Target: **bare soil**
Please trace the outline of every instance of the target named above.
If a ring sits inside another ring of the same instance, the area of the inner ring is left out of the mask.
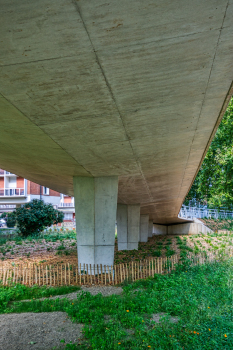
[[[68,318],[66,312],[56,312],[48,313],[32,313],[10,314],[6,314],[0,315],[0,350],[49,350],[55,346],[64,347],[60,341],[64,339],[66,343],[71,342],[78,342],[82,337],[82,324],[74,323]]]
[[[10,241],[5,244],[0,246],[0,259],[3,261],[0,264],[4,266],[15,265],[23,263],[52,264],[59,263],[64,263],[77,264],[78,259],[77,254],[77,243],[75,239],[67,239],[61,243],[66,248],[62,250],[57,249],[61,246],[60,242],[47,242],[44,240],[22,241],[22,244],[18,245],[14,241]],[[118,251],[117,239],[115,243],[115,253],[114,264],[125,263],[146,259],[149,257],[156,257],[155,251],[161,251],[161,257],[165,257],[167,253],[167,247],[179,256],[180,250],[176,238],[179,237],[182,239],[187,238],[187,245],[192,248],[196,245],[201,249],[209,249],[213,250],[213,245],[219,246],[222,239],[220,236],[212,237],[210,241],[208,241],[208,237],[199,235],[194,238],[195,235],[178,236],[170,235],[156,235],[150,238],[149,238],[147,243],[139,243],[139,249],[130,251]],[[230,234],[229,239],[229,244],[233,243]]]

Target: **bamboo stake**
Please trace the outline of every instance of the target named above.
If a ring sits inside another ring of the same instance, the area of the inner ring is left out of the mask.
[[[79,274],[80,278],[80,285],[82,285],[82,281],[81,268],[81,262],[80,265],[80,276]]]
[[[50,273],[49,272],[50,282],[50,287],[52,284],[52,272],[51,265],[49,265],[49,269]]]
[[[59,264],[57,264],[57,286],[59,286]]]
[[[68,272],[69,280],[69,284],[70,286],[70,281],[71,280],[70,276],[71,278],[70,273],[70,264],[68,262]]]
[[[39,274],[39,283],[38,283],[40,287],[40,265],[38,265],[38,268],[39,272],[38,270]]]
[[[113,284],[117,284],[117,268],[115,264],[114,266],[114,273],[115,271],[113,278],[114,276],[113,280]]]
[[[44,286],[44,266],[43,265],[41,266],[42,270],[42,280]]]
[[[90,266],[90,283],[92,286],[92,272],[91,263]]]
[[[13,283],[15,283],[15,265],[14,267],[14,272],[13,279]]]
[[[17,265],[17,274],[16,283],[18,283],[19,273],[19,267]]]
[[[84,286],[85,284],[86,275],[85,271],[86,273],[85,265],[84,263],[83,267],[84,266],[83,274]]]
[[[98,286],[100,283],[100,279],[99,272],[100,272],[99,268],[99,264],[97,264],[97,272]]]
[[[65,268],[64,273],[65,281],[65,285],[67,285],[67,274],[66,263],[64,264]]]
[[[86,275],[85,273],[86,279],[86,284],[89,284],[89,273],[88,264],[85,264],[86,268],[85,267]]]
[[[78,270],[76,265],[76,284],[78,284],[78,277],[77,270]]]
[[[101,271],[101,284],[103,284],[103,275],[102,268],[102,264],[100,265]]]
[[[122,282],[122,264],[120,264],[120,274],[121,284]]]
[[[48,266],[46,264],[46,285],[48,285]]]
[[[111,278],[109,269],[109,265],[107,265],[108,273],[108,279],[110,285],[111,283]]]
[[[95,264],[94,265],[94,281],[95,285],[97,280],[98,283],[98,279],[96,279],[96,275]]]
[[[4,268],[3,273],[3,285],[5,285],[5,278],[6,270]]]

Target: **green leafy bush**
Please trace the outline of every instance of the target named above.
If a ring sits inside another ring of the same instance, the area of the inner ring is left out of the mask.
[[[15,213],[17,224],[19,230],[23,236],[33,235],[37,235],[47,227],[55,224],[63,222],[64,214],[61,212],[53,208],[52,204],[46,204],[41,200],[34,199],[30,202],[16,209]]]

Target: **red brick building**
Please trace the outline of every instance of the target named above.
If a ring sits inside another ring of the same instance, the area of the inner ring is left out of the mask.
[[[72,223],[75,219],[74,198],[60,193],[25,179],[2,169],[0,169],[0,213],[11,211],[15,209],[16,207],[26,203],[34,199],[42,199],[46,203],[50,203],[57,209],[63,211],[65,215],[64,222],[68,222]]]

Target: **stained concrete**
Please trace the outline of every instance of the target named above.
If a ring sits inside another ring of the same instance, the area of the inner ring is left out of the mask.
[[[37,183],[66,194],[73,195],[73,176],[99,177],[106,176],[119,176],[118,204],[141,204],[141,215],[149,215],[156,224],[172,224],[180,221],[177,217],[183,201],[193,181],[225,110],[232,92],[231,86],[233,79],[233,0],[177,0],[161,1],[122,0],[107,3],[103,0],[75,1],[71,0],[39,0],[35,2],[27,0],[1,0],[0,42],[0,161],[1,167]]]

